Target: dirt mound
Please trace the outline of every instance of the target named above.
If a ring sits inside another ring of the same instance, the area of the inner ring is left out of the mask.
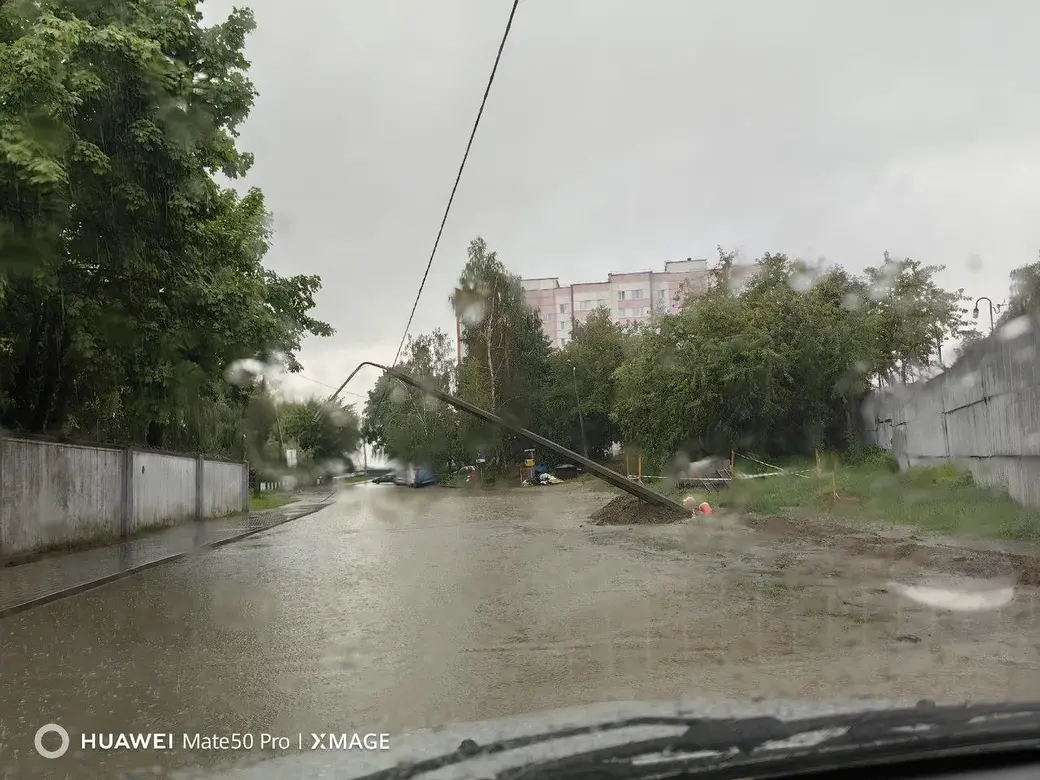
[[[649,504],[633,496],[624,495],[616,497],[603,507],[592,514],[590,518],[596,523],[602,525],[622,525],[665,524],[677,522],[692,516],[689,512]]]

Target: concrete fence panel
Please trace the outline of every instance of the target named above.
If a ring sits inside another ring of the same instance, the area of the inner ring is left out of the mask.
[[[16,554],[62,544],[70,544],[120,536],[122,521],[122,490],[125,452],[119,449],[71,445],[16,438],[0,437],[0,555]]]
[[[202,505],[203,515],[207,517],[218,517],[242,510],[243,492],[243,464],[239,463],[210,460],[205,460],[203,469],[202,492],[203,492]]]
[[[64,443],[38,439],[0,435],[0,559],[71,544],[110,541],[142,530],[249,511],[248,463],[204,459],[200,456]]]
[[[196,479],[197,457],[145,451],[133,451],[131,533],[144,529],[177,524],[196,520]]]
[[[1035,327],[1024,328],[1021,323],[971,346],[953,367],[931,380],[873,393],[865,402],[862,411],[868,443],[898,451],[901,466],[925,465],[949,459],[969,469],[979,484],[1003,488],[1015,499],[1030,506],[1040,506],[1040,331]]]

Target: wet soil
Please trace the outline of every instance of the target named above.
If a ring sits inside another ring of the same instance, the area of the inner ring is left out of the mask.
[[[668,524],[690,519],[691,513],[670,508],[651,505],[631,495],[625,494],[616,497],[600,509],[591,514],[590,519],[597,525],[623,525]]]
[[[1040,554],[1005,550],[996,544],[992,549],[968,547],[953,540],[930,540],[919,537],[894,536],[851,527],[827,520],[806,520],[780,516],[747,517],[744,522],[752,529],[779,537],[787,537],[788,544],[797,546],[798,540],[815,545],[823,545],[849,556],[880,561],[892,565],[897,563],[969,577],[988,579],[1005,579],[1023,586],[1040,586]]]

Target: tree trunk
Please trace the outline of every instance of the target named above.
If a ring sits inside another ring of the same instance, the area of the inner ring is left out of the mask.
[[[155,420],[149,421],[146,437],[146,444],[155,449],[159,449],[162,447],[165,435],[165,424]]]

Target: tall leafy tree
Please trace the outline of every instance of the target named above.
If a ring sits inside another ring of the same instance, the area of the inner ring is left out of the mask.
[[[912,381],[938,362],[938,342],[945,338],[960,339],[973,328],[966,317],[965,303],[968,299],[962,290],[946,291],[934,279],[943,270],[944,266],[927,266],[910,258],[895,260],[886,252],[882,265],[865,270],[868,287],[866,306],[871,310],[874,340],[873,372],[887,383]]]
[[[819,445],[842,446],[854,433],[857,406],[873,380],[909,378],[936,359],[937,333],[956,333],[965,326],[961,292],[944,291],[932,278],[941,268],[923,266],[911,260],[890,260],[858,277],[838,268],[814,267],[769,253],[757,261],[756,272],[734,291],[725,267],[704,297],[689,300],[679,314],[660,317],[654,326],[636,338],[615,375],[616,393],[613,417],[627,439],[664,459],[681,450],[693,455],[724,452],[735,446],[776,453],[806,452]]]
[[[1011,274],[1011,288],[1007,306],[1001,314],[997,324],[1001,325],[1025,315],[1036,317],[1040,314],[1040,261],[1036,261],[1013,270]]]
[[[64,432],[166,447],[233,449],[241,445],[241,418],[250,394],[223,381],[223,370],[236,359],[284,355],[290,370],[300,370],[293,354],[306,334],[331,335],[331,328],[309,316],[320,281],[308,275],[284,279],[262,268],[271,233],[261,192],[253,189],[243,196],[214,182],[214,172],[233,178],[247,171],[253,158],[236,147],[237,128],[251,107],[256,92],[247,77],[242,45],[254,22],[248,10],[235,10],[220,24],[204,28],[195,0],[142,0],[130,4],[106,0],[13,0],[0,7],[0,399],[0,424],[24,430]]]
[[[369,394],[363,416],[363,434],[366,440],[391,458],[406,462],[424,463],[443,469],[466,458],[459,437],[459,414],[452,408],[420,390],[405,385],[385,374]],[[410,338],[406,346],[404,359],[398,367],[427,386],[449,394],[455,391],[455,346],[445,332],[438,330]]]
[[[549,358],[550,380],[547,387],[544,404],[545,433],[579,453],[587,442],[590,455],[600,455],[621,437],[621,430],[612,417],[616,391],[614,374],[625,358],[626,335],[621,326],[611,320],[609,309],[599,308],[590,313],[584,321],[575,321],[570,339],[564,348],[551,354]],[[585,443],[580,435],[583,426],[585,435]]]
[[[352,456],[361,443],[360,421],[353,407],[338,402],[328,403],[322,400],[313,398],[306,401],[284,404],[278,410],[281,433],[286,447],[292,445],[299,451],[302,461],[335,470],[341,464],[348,468],[352,463]]]
[[[539,315],[526,303],[519,275],[511,274],[482,238],[477,237],[468,246],[468,258],[450,302],[462,324],[462,339],[465,355],[459,368],[459,393],[475,404],[529,428],[537,427],[543,413],[542,407],[549,378],[548,358],[550,345],[542,330]],[[472,419],[463,423],[463,435],[468,447],[494,453],[504,462],[514,460],[524,445],[514,438]]]

